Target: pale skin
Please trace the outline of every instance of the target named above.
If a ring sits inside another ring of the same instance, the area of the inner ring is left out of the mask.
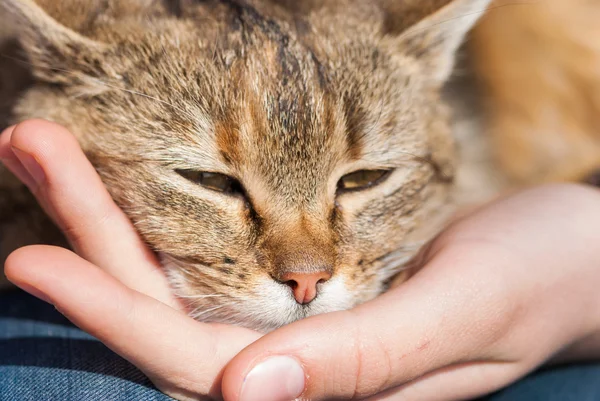
[[[6,262],[6,274],[13,283],[51,303],[77,325],[140,368],[163,391],[180,400],[198,400],[204,396],[230,401],[304,399],[347,399],[451,401],[476,397],[507,385],[546,363],[600,358],[600,254],[597,247],[600,236],[600,191],[594,188],[567,184],[543,187],[508,196],[471,213],[452,224],[428,249],[419,272],[405,283],[370,302],[351,310],[312,317],[264,335],[236,327],[198,323],[187,316],[171,294],[154,255],[146,248],[121,210],[115,205],[73,137],[62,127],[44,121],[30,121],[8,129],[0,136],[0,159],[31,189],[45,209],[67,235],[77,253],[46,246],[32,246],[15,251]],[[275,377],[261,377],[270,371],[264,366],[249,376],[253,368],[275,356]]]

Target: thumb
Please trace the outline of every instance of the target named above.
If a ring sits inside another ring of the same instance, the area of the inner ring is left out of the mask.
[[[486,329],[485,321],[492,315],[503,312],[495,310],[473,311],[473,297],[477,294],[482,304],[495,304],[476,292],[482,283],[465,283],[458,274],[452,273],[458,261],[447,254],[444,263],[434,267],[434,262],[402,286],[352,310],[320,315],[297,322],[270,333],[242,351],[229,363],[224,373],[222,393],[227,401],[281,401],[299,398],[312,400],[335,399],[362,399],[422,378],[428,373],[481,357],[474,353],[488,344],[478,344],[470,336],[470,330],[480,332]],[[485,333],[476,338],[497,339],[498,333]]]

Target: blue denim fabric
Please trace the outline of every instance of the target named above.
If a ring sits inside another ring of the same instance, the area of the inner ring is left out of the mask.
[[[76,328],[51,306],[19,291],[13,291],[0,295],[0,401],[129,401],[136,400],[160,401],[173,400],[158,391],[144,375],[132,365],[114,353],[97,340]]]
[[[95,339],[74,327],[51,306],[19,291],[15,291],[0,295],[0,401],[163,401],[172,399],[158,392],[144,375],[133,366],[115,354]],[[565,367],[539,372],[492,396],[486,397],[479,401],[600,401],[600,364]]]
[[[489,398],[489,401],[600,401],[600,364],[568,366],[538,372],[524,379],[510,387]]]

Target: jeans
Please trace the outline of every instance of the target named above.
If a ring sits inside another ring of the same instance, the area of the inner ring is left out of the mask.
[[[132,365],[112,352],[97,340],[76,328],[52,307],[20,291],[15,291],[0,294],[0,401],[19,401],[23,400],[40,401],[160,401],[173,399],[160,393],[143,374]],[[600,401],[600,364],[565,367],[539,372],[528,377],[511,387],[479,401]]]

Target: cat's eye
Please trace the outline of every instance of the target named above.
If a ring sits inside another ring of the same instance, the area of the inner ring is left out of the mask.
[[[338,183],[338,191],[356,191],[369,188],[382,182],[388,177],[392,170],[360,170],[343,176]]]
[[[242,191],[241,184],[236,180],[223,174],[190,170],[175,170],[178,174],[192,182],[214,191],[226,193],[241,193]]]

